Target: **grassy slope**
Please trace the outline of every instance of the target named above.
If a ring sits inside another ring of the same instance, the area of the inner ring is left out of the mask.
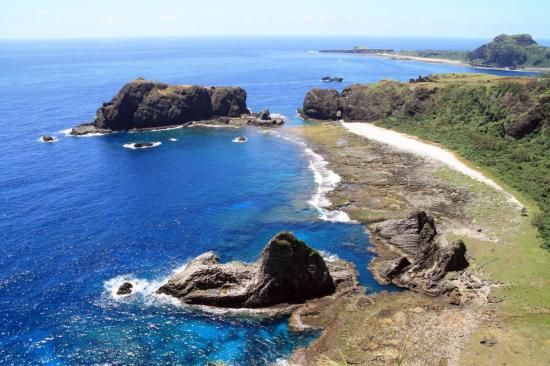
[[[500,129],[511,120],[512,116],[498,103],[497,98],[507,93],[511,94],[526,93],[532,98],[539,97],[524,83],[512,83],[507,79],[483,75],[451,74],[439,77],[437,85],[442,86],[437,104],[432,113],[425,113],[419,117],[404,119],[391,118],[376,122],[381,126],[412,134],[427,140],[440,143],[457,152],[465,158],[481,166],[490,174],[513,188],[538,204],[541,214],[536,207],[530,213],[533,223],[538,227],[543,239],[543,245],[550,249],[550,131],[544,128],[519,140],[501,137]],[[544,93],[550,95],[550,79],[543,82],[546,88]]]
[[[483,276],[497,282],[502,282],[501,286],[494,291],[495,295],[504,300],[500,307],[502,324],[494,327],[482,327],[470,340],[464,355],[464,365],[491,364],[524,365],[527,359],[536,364],[543,364],[550,356],[550,270],[550,254],[541,247],[537,232],[527,217],[518,217],[517,208],[509,204],[502,195],[481,183],[448,169],[442,169],[437,173],[441,179],[480,194],[482,198],[468,207],[468,215],[481,226],[490,226],[498,235],[499,243],[484,241],[477,238],[459,236],[466,241],[469,253],[474,257],[470,264]],[[484,352],[479,343],[484,338],[496,338],[499,342],[499,350],[495,353]],[[528,200],[521,199],[531,210],[536,207]],[[460,237],[450,235],[449,241]],[[512,193],[517,193],[512,189],[508,189]]]
[[[536,67],[543,68],[550,67],[550,48],[545,47],[535,44],[524,46],[517,43],[512,36],[507,36],[498,40],[494,40],[486,45],[489,49],[486,58],[474,58],[468,51],[448,50],[402,50],[397,53],[401,55],[428,58],[434,58],[468,62],[473,64],[491,67],[502,67],[501,62],[512,62],[508,66],[514,65],[518,67]]]
[[[428,58],[432,58],[445,59],[459,61],[466,61],[467,51],[458,51],[436,50],[403,50],[398,52],[398,54],[406,56],[410,56]]]

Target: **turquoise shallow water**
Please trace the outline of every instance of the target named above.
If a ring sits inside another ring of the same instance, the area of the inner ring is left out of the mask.
[[[98,105],[111,98],[125,82],[140,76],[172,83],[243,86],[249,93],[249,106],[255,110],[267,107],[290,118],[288,125],[304,123],[294,116],[306,91],[312,87],[327,86],[318,80],[325,75],[343,76],[348,83],[375,81],[382,78],[406,79],[433,72],[473,71],[455,67],[340,55],[318,54],[307,50],[346,47],[365,42],[358,39],[212,39],[0,42],[0,138],[0,229],[4,236],[0,248],[0,364],[13,365],[151,365],[170,364],[199,365],[218,360],[238,365],[265,364],[289,355],[292,350],[313,340],[316,334],[297,335],[289,332],[284,319],[269,321],[220,317],[189,312],[152,295],[158,284],[189,259],[208,250],[219,251],[223,260],[255,260],[265,243],[280,230],[290,230],[315,247],[353,262],[359,270],[361,283],[371,291],[382,291],[368,272],[368,238],[360,225],[320,221],[318,211],[308,203],[318,188],[302,146],[254,129],[239,130],[199,128],[73,139],[59,132],[80,122],[92,120]],[[435,48],[439,45],[470,48],[480,41],[372,39],[370,45],[400,48]],[[126,278],[136,281],[140,292],[130,301],[121,301],[112,297],[111,289]],[[124,144],[140,140],[162,142],[156,149],[138,151],[122,148]],[[59,141],[50,145],[37,142],[40,134],[57,134]],[[237,145],[230,140],[244,133],[249,142]]]

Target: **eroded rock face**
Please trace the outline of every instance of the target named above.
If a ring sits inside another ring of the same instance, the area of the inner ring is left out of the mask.
[[[389,250],[381,252],[381,256],[372,262],[371,267],[376,278],[379,282],[387,284],[392,283],[398,286],[436,296],[446,291],[441,281],[448,272],[464,270],[468,265],[465,255],[466,251],[464,243],[459,241],[444,245],[439,239],[433,218],[422,211],[418,211],[405,218],[389,220],[378,223],[375,228],[374,235]]]
[[[173,296],[185,303],[190,304],[237,308],[260,308],[283,303],[298,303],[306,300],[331,294],[335,291],[335,283],[324,260],[319,253],[289,233],[284,232],[273,237],[263,250],[258,261],[253,264],[234,262],[221,264],[217,255],[211,251],[196,258],[181,272],[172,277],[166,284],[159,288],[158,292]]]
[[[340,105],[340,95],[336,90],[315,88],[309,91],[304,98],[303,107],[303,114],[307,117],[323,120],[334,120],[338,119],[338,112],[341,110]]]
[[[304,117],[322,120],[336,120],[342,118],[347,121],[358,121],[369,122],[393,116],[398,118],[411,117],[428,109],[433,103],[435,89],[422,87],[414,88],[407,88],[401,83],[393,81],[382,81],[373,85],[364,85],[358,84],[345,88],[340,95],[336,90],[322,89],[313,89],[305,95],[302,113]]]
[[[113,131],[167,126],[187,123],[193,121],[207,120],[216,117],[239,117],[243,114],[249,114],[246,105],[246,92],[242,88],[230,87],[174,86],[159,82],[137,79],[125,85],[113,99],[98,109],[94,127],[98,129]]]

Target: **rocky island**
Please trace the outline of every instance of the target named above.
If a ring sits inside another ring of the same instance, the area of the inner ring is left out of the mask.
[[[357,286],[356,272],[352,264],[339,260],[326,262],[320,254],[289,232],[282,232],[273,237],[262,251],[257,262],[253,263],[232,262],[221,264],[217,253],[207,252],[193,259],[183,270],[172,277],[158,289],[158,293],[175,297],[183,303],[193,306],[214,307],[236,313],[242,312],[246,313],[255,312],[271,316],[285,313],[289,313],[299,305],[306,303],[310,300],[347,292]]]
[[[254,114],[249,111],[246,104],[246,91],[239,87],[206,87],[190,85],[171,85],[156,81],[151,81],[140,78],[126,84],[110,102],[106,102],[97,111],[95,122],[80,125],[71,130],[70,135],[84,135],[94,133],[109,133],[115,131],[158,129],[182,125],[189,125],[195,122],[206,124],[228,125],[241,126],[247,125],[266,126],[276,126],[285,122],[280,118],[272,118],[269,113]]]

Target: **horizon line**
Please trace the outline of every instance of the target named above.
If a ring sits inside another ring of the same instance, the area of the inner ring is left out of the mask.
[[[90,40],[118,40],[141,39],[164,39],[215,38],[353,38],[386,38],[390,39],[403,38],[410,39],[414,38],[431,39],[446,39],[471,40],[492,39],[498,35],[486,36],[468,36],[464,37],[454,36],[437,36],[415,35],[378,35],[372,34],[368,35],[354,34],[310,35],[312,34],[297,34],[279,35],[275,34],[255,35],[242,34],[228,35],[224,34],[214,35],[216,34],[209,35],[206,34],[202,35],[154,35],[110,36],[93,36],[61,37],[16,37],[8,38],[0,37],[0,41],[67,41]],[[548,38],[545,37],[537,38],[543,40],[550,40],[550,35]]]

